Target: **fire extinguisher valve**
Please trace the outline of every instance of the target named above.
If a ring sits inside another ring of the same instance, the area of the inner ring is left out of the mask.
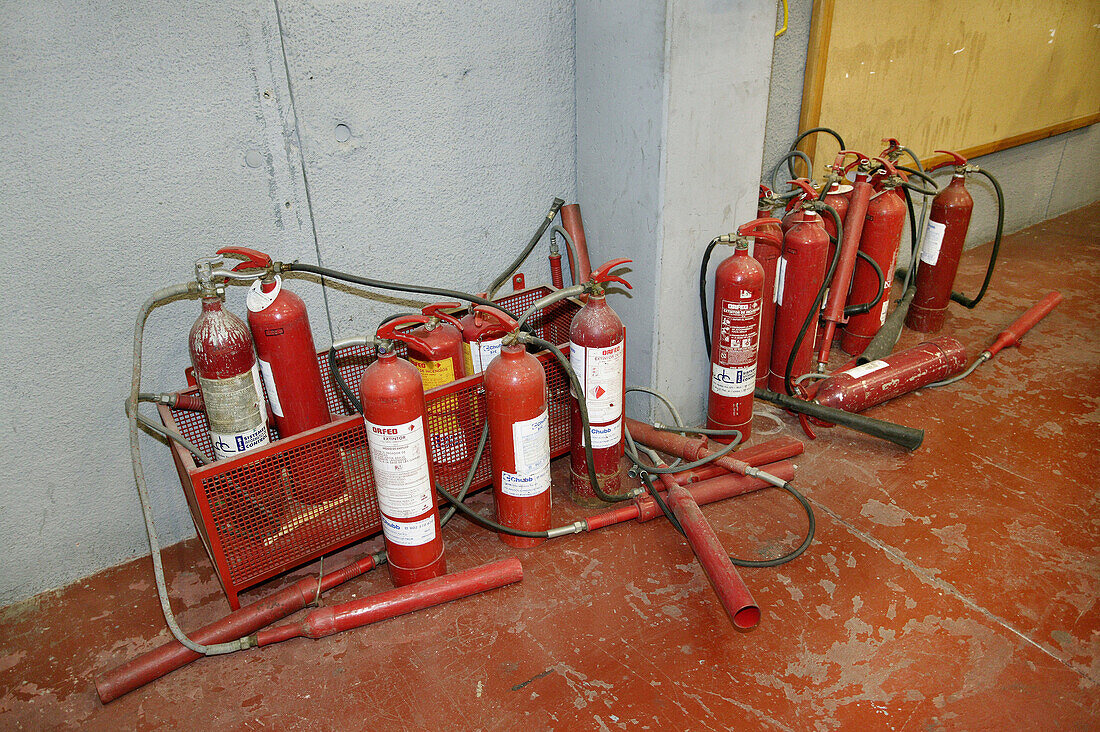
[[[392,351],[393,347],[392,341],[399,340],[426,352],[431,350],[430,345],[406,331],[398,331],[397,328],[403,325],[418,324],[426,324],[429,320],[429,316],[419,315],[403,315],[387,322],[380,327],[377,332],[379,354]]]
[[[445,322],[449,323],[461,331],[462,326],[458,319],[448,313],[442,312],[445,310],[454,310],[461,307],[461,303],[457,302],[439,302],[428,305],[422,308],[422,314],[429,317],[425,324],[425,328],[430,331],[435,329],[441,322]]]
[[[605,289],[604,285],[609,282],[615,282],[623,285],[632,290],[632,286],[624,279],[616,275],[611,274],[611,270],[632,262],[632,259],[622,258],[618,258],[605,263],[591,273],[591,277],[585,284],[585,293],[592,295],[600,295],[604,293]]]
[[[969,172],[977,172],[977,166],[972,166],[968,164],[968,159],[955,152],[946,150],[935,150],[934,152],[948,156],[952,159],[941,162],[931,167],[926,171],[929,173],[948,166],[955,166],[955,175],[962,176]]]

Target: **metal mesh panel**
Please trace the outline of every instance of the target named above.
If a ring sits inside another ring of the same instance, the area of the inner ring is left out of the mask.
[[[204,523],[219,574],[223,563],[229,575],[220,577],[232,597],[241,589],[378,531],[380,523],[365,433],[361,419],[340,419],[354,412],[336,387],[329,372],[326,354],[319,354],[326,398],[335,423],[281,441],[275,427],[271,428],[272,444],[233,459],[205,466],[185,465],[191,485],[183,485],[198,499],[196,521]],[[485,420],[484,390],[480,374],[426,392],[429,432],[437,482],[457,493],[469,469]],[[538,354],[547,374],[551,451],[556,457],[569,449],[568,379],[551,353]],[[539,337],[557,343],[568,341],[568,327],[578,307],[575,302],[563,301],[535,314],[528,320]],[[168,423],[208,456],[213,456],[205,413],[173,409]],[[339,351],[336,367],[351,390],[356,391],[363,372],[376,356],[372,346],[355,346]],[[504,306],[519,314],[551,290],[537,288],[499,299]],[[474,489],[490,485],[492,473],[488,446],[473,483]]]

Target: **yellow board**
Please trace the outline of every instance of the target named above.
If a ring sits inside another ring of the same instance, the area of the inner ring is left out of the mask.
[[[1100,3],[1095,0],[941,0],[815,0],[803,96],[801,130],[821,125],[840,131],[848,147],[874,156],[882,150],[881,138],[896,137],[928,162],[945,158],[933,155],[933,149],[950,149],[974,157],[1100,122]],[[833,139],[819,134],[800,146],[812,156],[818,177],[838,149]]]

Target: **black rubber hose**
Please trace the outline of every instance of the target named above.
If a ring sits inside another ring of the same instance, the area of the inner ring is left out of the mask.
[[[822,132],[826,133],[835,138],[839,145],[841,150],[847,149],[843,139],[837,132],[827,127],[815,127],[803,132],[795,138],[790,148],[791,151],[795,150],[797,146],[803,139],[811,134]],[[788,159],[788,168],[792,178],[796,176],[792,163]]]
[[[462,504],[465,499],[472,484],[484,452],[489,434],[489,430],[488,421],[486,421],[480,437],[478,446],[475,452],[470,470],[469,470],[457,497],[458,504]],[[441,518],[441,527],[446,526],[448,522],[452,519],[456,511],[456,507],[453,504]],[[440,490],[440,486],[436,485],[437,490]]]
[[[343,281],[370,288],[429,295],[446,299],[455,299],[477,304],[489,305],[497,308],[514,319],[518,319],[519,316],[487,298],[463,292],[441,288],[384,281],[359,276],[307,263],[293,262],[281,264],[281,272],[304,272]]]
[[[931,189],[937,193],[939,192],[937,181],[929,175],[920,170],[895,164],[895,169],[900,170],[908,174],[919,178],[931,185]],[[920,190],[915,188],[912,190]]]
[[[362,406],[359,399],[350,389],[343,378],[337,366],[336,359],[336,349],[330,348],[326,356],[331,376],[335,384],[345,399],[354,409],[358,413],[362,413]]]
[[[972,300],[959,292],[952,292],[951,299],[969,309],[975,308],[985,296],[992,277],[997,260],[1002,238],[1005,215],[1005,208],[1003,191],[999,183],[994,176],[983,169],[979,168],[975,171],[986,177],[994,186],[998,202],[998,214],[997,227],[992,251],[984,280],[979,292]]]
[[[523,339],[540,348],[550,351],[555,357],[569,379],[574,394],[579,395],[577,400],[583,433],[583,443],[585,451],[587,471],[594,492],[599,499],[607,503],[612,503],[631,500],[632,496],[628,494],[616,495],[605,493],[599,483],[594,464],[594,459],[591,442],[591,431],[586,401],[583,397],[584,391],[577,376],[571,367],[570,362],[556,345],[533,336],[528,335]]]
[[[780,194],[777,179],[778,171],[786,161],[789,167],[793,169],[793,166],[790,161],[795,158],[801,159],[805,162],[808,171],[812,171],[812,161],[805,152],[797,150],[791,150],[779,159],[770,170],[768,179],[770,183],[774,195],[782,199],[787,199],[795,196],[802,191],[797,188],[785,194]]]
[[[844,307],[844,316],[848,317],[869,312],[872,308],[879,304],[885,292],[885,283],[884,274],[881,268],[874,259],[862,251],[857,251],[857,256],[869,264],[873,269],[878,279],[878,288],[877,293],[872,300],[867,303]]]
[[[436,492],[450,504],[450,510],[459,512],[466,518],[483,528],[496,532],[523,538],[535,538],[546,539],[551,535],[546,531],[528,531],[506,527],[477,513],[449,493],[437,483],[435,487]]]
[[[707,246],[703,256],[700,270],[699,289],[700,302],[705,346],[708,357],[710,357],[712,349],[710,327],[708,312],[707,284],[709,263],[714,249],[719,243],[719,238],[715,237]]]
[[[842,248],[838,245],[835,249],[833,258],[825,277],[815,299],[814,303],[801,327],[787,362],[784,373],[784,383],[788,394],[793,396],[792,372],[794,360],[811,324],[820,316],[822,301],[835,272]],[[824,210],[828,212],[833,219],[836,226],[836,241],[843,241],[843,223],[834,208],[824,203]]]
[[[717,459],[728,455],[740,445],[740,433],[738,433],[738,439],[734,439],[720,450],[713,453],[704,458],[691,462],[678,465],[674,467],[662,467],[649,466],[641,463],[640,458],[636,451],[632,449],[633,440],[629,438],[624,446],[624,452],[628,458],[642,469],[653,474],[672,474],[700,467]],[[728,436],[730,431],[722,431],[723,436]]]
[[[540,223],[535,233],[521,252],[505,270],[492,281],[488,288],[487,293],[491,298],[496,291],[523,263],[533,250],[564,204],[564,199],[554,198],[550,210]]]

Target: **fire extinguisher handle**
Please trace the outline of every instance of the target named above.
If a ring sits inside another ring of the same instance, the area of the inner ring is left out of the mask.
[[[800,178],[795,180],[787,181],[788,184],[801,189],[810,198],[816,198],[818,192],[807,178]]]
[[[872,159],[880,163],[887,171],[891,175],[898,176],[900,175],[893,163],[881,156],[874,156]]]
[[[994,342],[987,350],[991,357],[995,355],[1004,348],[1018,345],[1022,337],[1033,327],[1050,313],[1063,300],[1060,292],[1055,291],[1050,293],[1040,301],[1031,307],[1005,330],[999,334]]]
[[[968,165],[968,159],[953,151],[943,150],[936,150],[933,152],[949,156],[952,159],[943,161],[932,166],[925,171],[930,173],[941,168],[949,166],[961,167]]]
[[[480,304],[474,306],[474,312],[496,321],[508,331],[513,332],[519,329],[517,321],[512,318],[498,308]]]
[[[438,302],[426,306],[422,308],[422,312],[425,316],[434,317],[449,323],[457,328],[461,329],[461,325],[457,318],[449,314],[441,311],[456,309],[462,307],[460,302]]]
[[[778,219],[769,217],[760,217],[738,227],[737,231],[738,235],[751,237],[768,242],[778,247],[782,247],[782,239],[772,231],[760,231],[764,226],[780,226],[782,222]]]
[[[862,153],[854,150],[841,150],[838,153],[831,167],[834,172],[842,176],[846,175],[849,170],[853,167],[868,160],[868,157]],[[846,166],[844,162],[848,156],[854,156],[856,159]]]
[[[244,261],[234,267],[232,271],[239,271],[249,269],[268,269],[272,264],[272,258],[267,254],[251,248],[243,247],[224,247],[216,251],[219,255],[232,256],[242,258]]]
[[[881,142],[886,145],[886,148],[880,153],[881,157],[886,157],[892,154],[900,154],[903,147],[898,139],[890,137],[892,138],[881,138]]]
[[[626,286],[629,290],[633,287],[624,279],[615,275],[610,274],[611,270],[632,262],[632,260],[627,258],[618,258],[606,262],[591,273],[590,281],[597,283],[616,282]]]
[[[409,314],[400,316],[383,324],[377,331],[377,336],[382,339],[391,340],[400,340],[425,352],[430,351],[431,347],[422,340],[406,331],[396,331],[399,326],[414,324],[425,324],[429,321],[429,316]]]

